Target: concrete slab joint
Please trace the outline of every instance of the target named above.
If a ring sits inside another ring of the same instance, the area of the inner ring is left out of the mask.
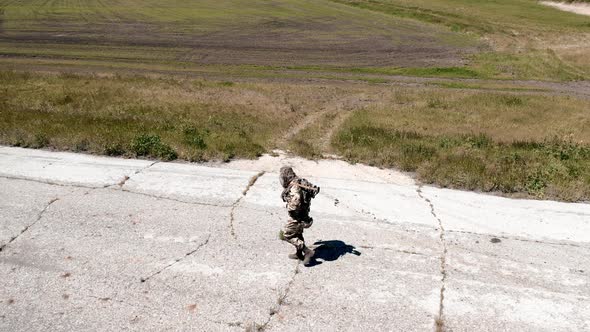
[[[237,235],[236,235],[234,226],[235,216],[235,210],[241,201],[247,194],[250,189],[256,182],[259,178],[265,174],[265,171],[260,171],[260,172],[252,176],[249,181],[241,196],[232,204],[230,214],[230,232],[231,236],[235,239],[237,239]]]
[[[56,198],[51,199],[45,206],[38,214],[36,219],[30,224],[26,225],[19,233],[9,239],[9,241],[4,244],[0,246],[0,252],[4,251],[5,248],[10,244],[16,240],[28,230],[41,220],[44,214],[49,207],[54,203],[60,199],[56,197]]]
[[[438,315],[435,319],[435,327],[436,331],[444,331],[444,295],[446,284],[447,275],[446,266],[447,247],[445,239],[445,230],[441,219],[437,215],[433,204],[431,200],[424,196],[422,192],[422,185],[417,187],[416,191],[419,197],[421,198],[429,205],[432,216],[438,221],[439,231],[439,239],[441,244],[442,250],[440,258],[440,262],[441,284],[439,302]]]
[[[150,168],[156,164],[160,162],[159,161],[155,161],[145,167],[139,169],[134,172],[133,175],[136,175]],[[118,187],[121,188],[122,188],[131,177],[132,176],[125,175],[116,185],[120,186]]]
[[[183,256],[176,259],[170,263],[160,269],[145,277],[140,278],[140,282],[144,283],[169,268],[185,259],[195,253],[200,249],[209,243],[209,241],[211,237],[211,233],[209,233],[209,234],[203,243],[202,243],[192,250],[183,255]]]
[[[279,292],[276,304],[272,306],[269,310],[269,315],[267,319],[264,323],[260,324],[253,323],[250,329],[256,331],[265,331],[271,322],[273,317],[278,314],[279,314],[284,304],[286,304],[286,300],[293,285],[295,281],[296,276],[300,273],[300,266],[301,266],[300,262],[297,262],[296,266],[292,275],[284,290],[280,291]]]

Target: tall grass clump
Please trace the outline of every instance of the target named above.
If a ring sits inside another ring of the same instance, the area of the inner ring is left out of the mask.
[[[244,88],[236,89],[234,84],[198,82],[168,78],[150,78],[130,76],[101,77],[85,75],[65,75],[34,74],[0,71],[0,86],[3,92],[0,96],[0,144],[36,148],[50,148],[117,156],[142,157],[166,160],[182,159],[194,161],[215,160],[229,160],[233,158],[255,158],[274,145],[273,139],[287,129],[288,123],[282,120],[295,116],[288,113],[279,114],[276,106],[271,103],[263,103],[252,97],[242,95],[246,93],[260,99],[259,93]]]
[[[551,137],[540,140],[521,140],[505,141],[497,140],[484,133],[454,133],[450,128],[447,133],[440,131],[435,132],[423,130],[424,124],[396,128],[380,121],[380,117],[370,111],[357,111],[340,129],[332,139],[332,146],[347,159],[354,162],[362,162],[381,167],[391,167],[414,173],[420,181],[445,187],[511,194],[523,193],[530,197],[543,198],[554,198],[569,201],[579,201],[590,200],[590,146],[567,138]],[[517,98],[506,98],[505,102],[517,107],[522,102]]]

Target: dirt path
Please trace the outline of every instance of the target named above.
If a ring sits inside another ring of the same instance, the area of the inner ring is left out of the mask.
[[[113,75],[118,74],[145,75],[155,77],[174,77],[192,79],[230,80],[236,82],[254,82],[306,84],[328,83],[332,85],[345,84],[366,85],[368,80],[374,79],[384,81],[380,83],[369,83],[377,85],[412,86],[418,87],[431,86],[445,88],[444,84],[465,84],[470,86],[464,89],[458,88],[451,88],[457,90],[507,92],[547,95],[567,95],[590,100],[590,81],[557,82],[533,80],[507,80],[425,77],[390,75],[372,75],[343,73],[328,73],[315,71],[295,71],[291,70],[271,71],[265,71],[263,75],[255,75],[249,76],[243,73],[234,75],[222,72],[200,71],[144,69],[123,69],[97,65],[90,68],[82,66],[43,64],[38,65],[31,63],[22,64],[6,63],[5,70],[11,70],[32,72],[85,74],[92,73],[98,75]],[[0,59],[11,60],[6,57],[0,57]],[[327,73],[331,77],[325,77]]]
[[[333,104],[326,107],[336,114],[330,123],[328,128],[325,128],[323,135],[319,139],[319,145],[321,150],[325,153],[330,153],[330,144],[332,136],[336,131],[346,120],[352,113],[352,111],[366,107],[372,104],[377,103],[377,99],[371,98],[365,93],[353,95],[337,101]]]
[[[353,111],[367,106],[373,104],[378,103],[378,99],[373,97],[370,93],[357,93],[347,96],[336,96],[317,108],[320,110],[310,109],[300,110],[310,114],[305,117],[298,123],[291,128],[278,142],[277,146],[282,149],[288,150],[289,142],[294,139],[303,131],[309,128],[319,126],[318,135],[309,143],[319,148],[322,153],[331,153],[330,148],[330,144],[331,138],[334,133],[344,122]],[[329,116],[329,121],[326,120]]]

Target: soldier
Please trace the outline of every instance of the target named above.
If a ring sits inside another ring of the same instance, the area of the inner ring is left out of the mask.
[[[305,246],[303,235],[303,229],[311,227],[313,220],[309,215],[311,199],[315,197],[319,192],[320,188],[312,184],[307,180],[297,177],[292,168],[284,166],[280,170],[280,183],[284,189],[281,195],[282,200],[286,202],[286,206],[289,216],[288,224],[285,224],[281,233],[281,239],[294,245],[297,251],[293,254],[289,254],[289,258],[303,260],[304,265],[308,266],[315,252]]]

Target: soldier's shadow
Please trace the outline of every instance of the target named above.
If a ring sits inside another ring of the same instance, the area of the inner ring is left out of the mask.
[[[344,242],[339,240],[329,240],[327,241],[318,241],[314,243],[315,250],[315,254],[311,263],[309,266],[313,266],[317,265],[322,264],[323,261],[334,261],[347,254],[352,254],[360,257],[361,253],[355,247]]]

